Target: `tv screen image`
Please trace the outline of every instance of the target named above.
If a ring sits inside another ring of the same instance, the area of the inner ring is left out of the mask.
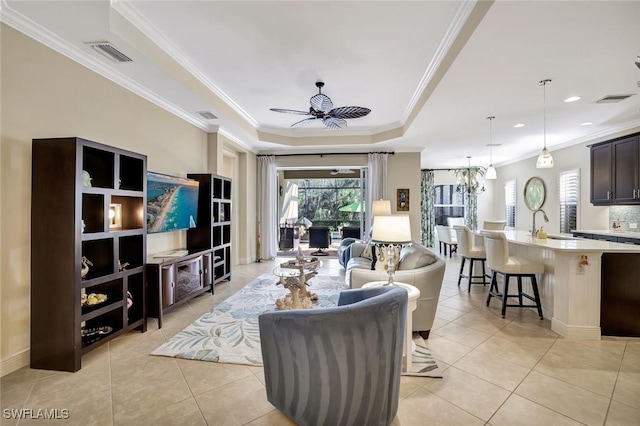
[[[147,233],[153,233],[182,230],[196,227],[198,204],[199,182],[191,179],[151,172],[147,173]]]

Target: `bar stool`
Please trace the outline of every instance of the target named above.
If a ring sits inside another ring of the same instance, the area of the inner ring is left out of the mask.
[[[458,245],[458,252],[462,257],[462,258],[458,282],[459,287],[462,278],[468,279],[468,291],[470,294],[471,284],[481,284],[485,285],[488,283],[486,279],[485,261],[486,257],[485,249],[473,246],[473,235],[469,228],[465,225],[454,225],[453,227],[456,233],[456,238]],[[480,262],[482,269],[482,276],[473,275],[473,270],[474,262]],[[469,262],[469,271],[467,276],[463,274],[465,262],[468,258]],[[473,280],[478,278],[482,279],[482,281]]]
[[[482,229],[485,230],[504,230],[506,224],[506,220],[484,220]]]
[[[544,272],[544,264],[533,262],[523,258],[517,257],[510,257],[507,240],[503,232],[497,231],[486,231],[482,230],[481,234],[484,238],[486,254],[486,260],[489,268],[493,271],[490,288],[486,303],[489,306],[491,298],[495,297],[502,300],[502,316],[504,319],[507,307],[536,307],[540,319],[543,319],[541,305],[537,283],[536,274]],[[530,278],[534,296],[529,295],[522,292],[522,277]],[[518,294],[509,294],[509,282],[512,277],[518,277]],[[501,273],[504,277],[504,285],[502,294],[499,293],[497,283],[497,275]],[[519,304],[508,304],[507,299],[511,297],[518,297]],[[523,297],[535,302],[535,306],[530,304],[526,305],[523,304]]]
[[[446,258],[447,252],[447,245],[449,248],[449,257],[452,257],[453,252],[457,252],[457,239],[451,235],[451,231],[448,227],[441,225],[436,225],[436,230],[440,246],[439,249],[442,254],[442,248],[444,245],[444,255]]]

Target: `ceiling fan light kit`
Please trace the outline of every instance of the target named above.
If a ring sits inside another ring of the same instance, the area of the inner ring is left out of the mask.
[[[554,164],[553,158],[551,154],[548,150],[546,144],[546,84],[551,82],[551,79],[546,79],[539,82],[539,83],[543,88],[543,136],[544,144],[542,152],[538,156],[536,164],[536,168],[552,168]]]
[[[297,128],[304,127],[318,120],[322,120],[322,122],[327,128],[336,130],[343,129],[347,127],[346,119],[350,119],[364,117],[372,111],[368,108],[356,106],[349,106],[333,108],[333,103],[327,95],[321,93],[324,83],[319,81],[315,84],[318,89],[318,93],[310,98],[310,106],[309,111],[294,110],[277,108],[271,108],[270,110],[275,112],[313,116],[310,118],[306,118],[291,125],[292,128]]]

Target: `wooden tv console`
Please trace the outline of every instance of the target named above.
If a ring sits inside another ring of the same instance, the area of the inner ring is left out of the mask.
[[[181,257],[152,257],[147,260],[147,298],[148,304],[147,308],[148,316],[158,318],[158,327],[162,328],[163,315],[193,298],[207,291],[214,293],[213,278],[213,266],[214,262],[212,249],[193,252]]]

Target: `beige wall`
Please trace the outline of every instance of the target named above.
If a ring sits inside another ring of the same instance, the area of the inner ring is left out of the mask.
[[[0,206],[0,286],[0,374],[4,375],[28,363],[30,311],[30,211],[31,139],[36,138],[75,136],[148,155],[148,170],[183,176],[190,172],[212,171],[208,163],[209,137],[206,132],[193,126],[3,24],[1,28],[2,50],[1,111],[0,188],[2,199]],[[251,262],[251,250],[255,251],[255,211],[255,190],[237,181],[242,189],[234,206],[246,230],[237,237],[240,244],[249,244],[239,249],[239,256]],[[229,141],[219,141],[214,133],[216,153],[222,154],[223,146],[237,153],[239,177],[255,183],[255,155],[246,152]],[[148,254],[185,246],[185,231],[148,235]]]
[[[421,216],[420,212],[421,206],[421,193],[420,189],[421,183],[420,158],[420,153],[397,153],[391,157],[389,155],[387,173],[387,196],[391,200],[392,214],[410,214],[412,241],[420,242]],[[398,212],[397,207],[397,189],[409,189],[409,211],[404,211]]]

